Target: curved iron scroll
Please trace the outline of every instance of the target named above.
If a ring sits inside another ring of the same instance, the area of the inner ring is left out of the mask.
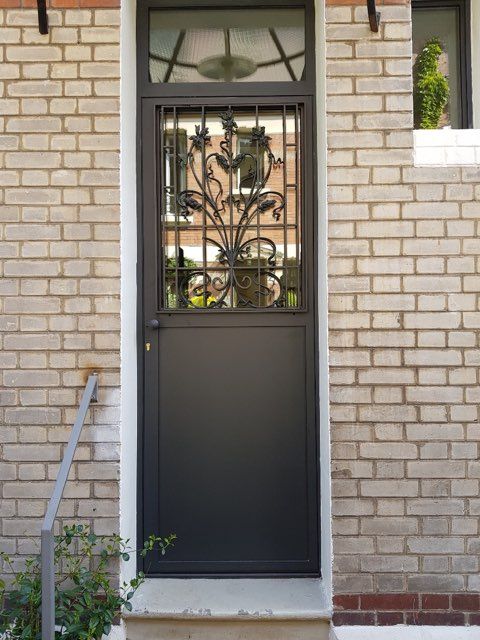
[[[249,132],[249,145],[254,152],[240,152],[237,143],[239,128],[232,109],[227,109],[218,115],[222,125],[223,135],[217,150],[213,150],[212,137],[204,119],[202,125],[196,125],[185,155],[177,158],[178,166],[188,174],[187,187],[176,193],[175,219],[182,218],[187,225],[194,219],[203,218],[201,245],[212,247],[217,254],[214,264],[204,258],[202,266],[185,264],[182,248],[175,259],[167,260],[166,281],[174,284],[175,295],[172,306],[185,309],[297,307],[298,293],[293,290],[284,255],[280,255],[274,239],[287,228],[285,193],[268,185],[274,169],[285,172],[284,167],[285,159],[274,155],[271,144],[272,139],[258,122]],[[285,116],[283,116],[283,139],[285,140]],[[286,190],[286,176],[283,181],[283,190]]]

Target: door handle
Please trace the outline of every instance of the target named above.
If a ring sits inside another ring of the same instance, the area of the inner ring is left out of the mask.
[[[152,319],[147,322],[146,325],[148,327],[155,330],[160,328],[160,323],[158,319]]]

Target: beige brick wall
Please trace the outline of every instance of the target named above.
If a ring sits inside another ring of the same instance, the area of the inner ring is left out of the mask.
[[[91,411],[77,455],[60,514],[65,518],[92,522],[98,533],[110,533],[118,528],[119,314],[119,120],[119,10],[49,10],[50,35],[39,36],[36,10],[14,9],[0,12],[0,188],[0,548],[21,555],[31,553],[37,546],[30,536],[38,530],[86,378],[93,369],[100,373],[100,402]]]
[[[409,6],[382,6],[382,24],[379,34],[370,33],[365,7],[327,7],[328,77],[330,350],[332,461],[335,593],[479,591],[479,480],[480,476],[478,406],[479,333],[479,265],[480,168],[416,168],[412,167],[411,27]]]
[[[478,383],[479,273],[480,170],[474,167],[433,169],[412,167],[410,17],[407,6],[383,6],[380,34],[370,33],[364,7],[341,6],[327,8],[330,261],[330,361],[334,514],[335,588],[337,593],[409,591],[479,591],[479,462]],[[85,380],[90,370],[100,371],[100,404],[92,409],[62,508],[63,518],[91,519],[97,532],[109,532],[119,526],[117,497],[119,396],[118,21],[118,10],[50,10],[51,35],[38,35],[36,11],[11,9],[0,12],[0,168],[0,349],[0,486],[0,543],[3,549],[22,555],[34,550],[31,534],[37,530]]]

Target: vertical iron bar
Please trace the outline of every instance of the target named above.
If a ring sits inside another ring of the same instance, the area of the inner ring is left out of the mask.
[[[179,270],[180,248],[180,240],[178,215],[176,203],[177,203],[177,183],[176,160],[177,138],[177,128],[178,124],[177,119],[178,118],[176,105],[173,108],[173,191],[174,213],[175,257],[175,287],[177,303],[176,307],[178,307],[178,303],[180,298],[179,285]]]
[[[258,300],[256,306],[261,307],[261,271],[260,267],[261,263],[260,250],[260,234],[261,232],[260,223],[259,196],[258,185],[262,182],[260,181],[259,162],[259,142],[257,138],[256,143],[256,165],[254,179],[256,182],[253,189],[257,190],[257,204],[256,202],[257,210],[257,266],[258,288]],[[255,107],[255,124],[257,131],[259,127],[259,110],[258,103]]]
[[[285,307],[289,307],[288,288],[288,278],[289,274],[288,267],[288,253],[287,249],[288,243],[288,211],[287,164],[287,123],[286,106],[284,103],[282,113],[283,141],[283,180],[284,202],[283,218],[284,234],[284,250],[283,267],[284,285],[285,289],[284,293],[285,297]]]
[[[235,269],[236,263],[238,256],[234,255],[233,256],[234,238],[233,199],[232,195],[233,191],[233,178],[232,167],[233,145],[233,128],[228,134],[229,169],[229,198],[230,220],[230,245],[228,254],[234,258],[230,257],[230,266],[231,298],[230,307],[233,308],[234,304],[234,286],[233,288]],[[232,105],[228,105],[228,110],[232,110]],[[232,113],[232,118],[235,116]]]
[[[159,170],[160,173],[159,180],[157,202],[159,202],[159,210],[161,234],[161,240],[160,257],[163,287],[160,298],[163,302],[162,306],[167,307],[169,306],[166,275],[167,269],[167,257],[166,253],[167,241],[167,224],[166,226],[167,206],[166,175],[166,162],[164,141],[165,129],[165,111],[163,105],[161,108],[159,132],[160,141]],[[157,309],[161,307],[157,306]]]
[[[42,529],[41,534],[41,577],[42,593],[41,610],[42,640],[55,640],[55,575],[54,552],[54,537],[51,528]]]
[[[296,274],[297,296],[297,306],[303,306],[304,290],[303,276],[302,278],[303,271],[300,266],[300,261],[303,260],[303,255],[299,254],[300,245],[299,228],[299,219],[302,221],[303,217],[299,218],[299,210],[303,197],[303,190],[299,189],[299,129],[298,125],[299,121],[299,114],[298,103],[295,106],[295,183],[296,187],[295,192],[295,234],[296,256]],[[302,235],[303,233],[303,225],[302,227]]]
[[[205,137],[202,140],[202,165],[201,169],[202,173],[202,240],[201,238],[202,246],[203,268],[203,286],[204,306],[207,307],[208,296],[206,287],[207,277],[207,225],[205,208],[206,204],[205,195],[205,173],[206,169],[205,162],[206,157],[205,142]],[[205,130],[206,124],[205,106],[202,106],[201,115],[201,131]]]
[[[161,112],[156,111],[154,137],[155,135],[155,143],[154,147],[155,151],[155,175],[156,179],[155,190],[155,199],[156,209],[154,218],[155,234],[155,266],[157,273],[157,283],[155,287],[156,295],[156,309],[160,309],[162,305],[162,296],[165,303],[167,299],[167,293],[165,277],[165,260],[158,249],[158,241],[163,235],[163,223],[162,219],[164,215],[162,206],[163,192],[163,182],[162,178],[163,164],[162,146],[163,128],[163,107]],[[162,251],[163,241],[160,245],[160,251]],[[162,283],[161,290],[159,290],[160,282]],[[160,278],[158,278],[159,271],[160,269]],[[160,145],[158,138],[160,134]]]

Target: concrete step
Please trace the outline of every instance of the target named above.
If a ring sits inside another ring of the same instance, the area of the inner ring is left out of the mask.
[[[124,620],[127,640],[328,640],[330,627],[331,611],[325,596],[321,580],[310,579],[149,579],[139,590],[132,601],[133,611],[125,613]]]
[[[129,618],[126,624],[126,634],[127,640],[329,640],[329,621],[257,620],[243,620],[239,621],[227,620],[163,620],[148,618]]]

